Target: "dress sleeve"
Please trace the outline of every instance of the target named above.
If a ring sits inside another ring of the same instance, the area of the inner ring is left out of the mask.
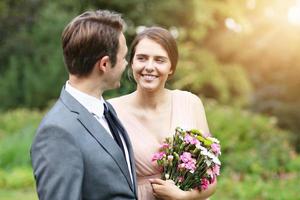
[[[190,98],[192,109],[192,114],[195,120],[196,128],[201,130],[205,133],[203,134],[210,134],[207,121],[204,107],[202,102],[200,98],[197,96],[191,93]]]

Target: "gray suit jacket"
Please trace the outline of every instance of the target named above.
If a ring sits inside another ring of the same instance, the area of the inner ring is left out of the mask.
[[[129,152],[134,182],[132,183],[126,161],[121,150],[114,140],[91,114],[63,88],[59,99],[53,107],[47,114],[42,121],[38,129],[31,148],[31,156],[39,199],[44,200],[97,200],[124,199],[128,200],[137,199],[136,179],[132,148],[131,144],[127,135],[124,136]],[[108,104],[113,113],[116,114],[110,104]]]

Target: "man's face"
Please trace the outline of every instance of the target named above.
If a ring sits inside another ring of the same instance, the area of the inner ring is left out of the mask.
[[[122,74],[124,71],[128,63],[126,60],[126,56],[128,49],[126,44],[126,40],[123,33],[121,33],[119,37],[119,47],[118,49],[117,58],[115,66],[109,68],[108,75],[109,90],[110,89],[112,89],[120,87],[120,81]]]

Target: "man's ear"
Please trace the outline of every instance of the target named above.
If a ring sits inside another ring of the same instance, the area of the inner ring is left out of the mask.
[[[102,57],[102,58],[98,60],[97,64],[97,68],[101,71],[104,72],[110,67],[111,63],[109,57],[110,56],[106,56]]]

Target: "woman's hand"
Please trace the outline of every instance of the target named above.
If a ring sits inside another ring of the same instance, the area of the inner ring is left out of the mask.
[[[215,179],[215,182],[210,185],[209,185],[207,189],[203,191],[194,190],[188,191],[184,191],[180,189],[176,186],[172,180],[168,180],[166,181],[159,179],[150,179],[150,183],[152,184],[153,191],[153,195],[159,199],[164,200],[195,200],[193,199],[202,200],[207,199],[214,193],[216,189],[217,182]]]
[[[172,180],[166,180],[166,181],[159,179],[151,179],[149,180],[152,186],[153,190],[153,194],[156,198],[164,200],[181,200],[185,199],[185,191],[182,190],[178,188]]]

